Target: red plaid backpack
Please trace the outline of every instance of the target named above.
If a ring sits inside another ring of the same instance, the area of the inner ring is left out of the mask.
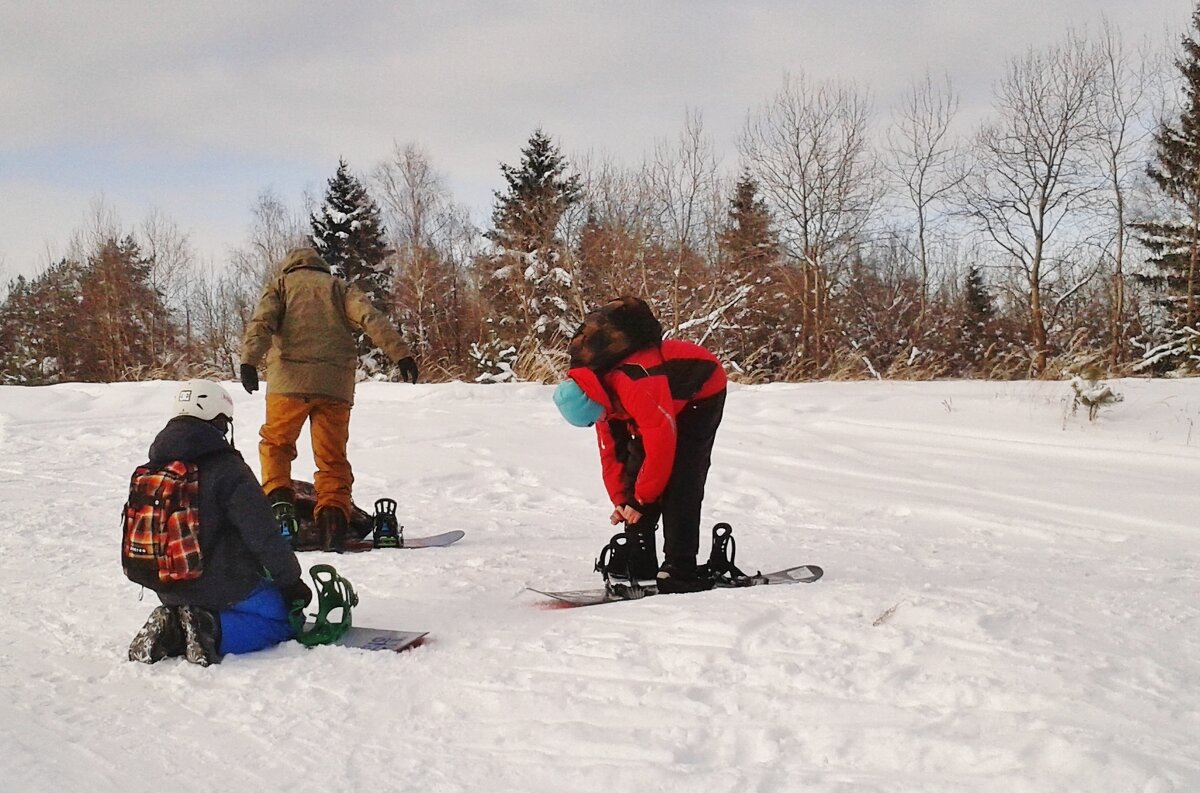
[[[161,465],[146,464],[136,468],[131,478],[129,496],[123,511],[122,568],[130,580],[156,591],[169,590],[173,585],[199,578],[203,571],[203,561],[199,541],[199,474],[196,464],[181,461],[174,461]]]

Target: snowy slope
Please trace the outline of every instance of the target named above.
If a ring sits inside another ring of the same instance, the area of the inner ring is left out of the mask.
[[[0,653],[0,791],[338,791],[855,791],[1200,791],[1200,553],[1196,548],[1200,506],[1200,381],[1117,381],[1126,399],[1092,423],[1068,412],[1066,383],[854,383],[734,387],[718,442],[704,519],[734,523],[742,566],[769,568],[814,561],[827,572],[816,585],[715,592],[569,611],[540,609],[526,584],[565,588],[592,584],[591,562],[610,532],[592,434],[561,423],[543,386],[366,385],[353,415],[351,451],[359,503],[395,495],[411,534],[464,528],[467,538],[449,549],[303,558],[334,563],[362,595],[356,624],[432,631],[433,642],[405,655],[289,645],[206,669],[171,660],[149,667],[124,661],[126,646],[154,603],[120,575],[117,519],[129,475],[164,419],[172,383],[0,388],[0,593],[6,611]],[[239,409],[237,439],[252,461],[264,401],[230,385]],[[303,446],[295,473],[311,476],[311,455]]]

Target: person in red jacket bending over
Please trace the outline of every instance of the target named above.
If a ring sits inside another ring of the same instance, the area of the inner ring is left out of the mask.
[[[574,426],[596,426],[604,481],[614,507],[611,524],[625,523],[625,532],[614,537],[601,556],[600,569],[612,583],[655,587],[662,593],[695,591],[712,587],[711,579],[697,571],[701,509],[715,435],[723,417],[727,380],[720,362],[709,350],[691,342],[662,338],[662,327],[645,301],[625,295],[590,313],[570,343],[570,366],[567,379],[557,387],[554,398],[562,416]],[[653,534],[661,516],[663,524],[663,565],[658,567]]]

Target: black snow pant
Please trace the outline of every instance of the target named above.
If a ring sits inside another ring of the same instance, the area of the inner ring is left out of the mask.
[[[726,390],[687,405],[676,418],[676,450],[672,472],[660,501],[652,505],[646,505],[641,520],[626,529],[632,532],[645,532],[651,536],[660,518],[663,523],[663,559],[688,568],[695,563],[699,547],[701,509],[716,431],[722,421]]]

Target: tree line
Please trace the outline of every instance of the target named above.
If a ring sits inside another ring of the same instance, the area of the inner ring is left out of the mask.
[[[620,293],[634,293],[652,302],[668,334],[703,343],[723,358],[737,380],[759,382],[829,378],[1058,377],[1068,372],[1191,374],[1198,365],[1197,280],[1200,255],[1200,9],[1172,59],[1129,45],[1110,27],[1023,52],[1008,62],[983,120],[967,124],[951,80],[922,76],[890,113],[877,113],[866,88],[842,81],[789,74],[774,95],[749,111],[737,143],[737,171],[726,174],[699,112],[689,111],[678,137],[658,141],[635,167],[588,155],[569,160],[545,129],[535,129],[513,164],[504,164],[489,223],[481,229],[453,196],[425,150],[398,144],[387,160],[360,174],[341,160],[322,197],[299,213],[268,191],[254,204],[249,236],[221,268],[201,268],[185,234],[159,213],[126,230],[101,203],[62,258],[35,277],[12,280],[0,309],[0,382],[21,384],[234,374],[242,330],[262,285],[290,248],[314,244],[342,276],[358,284],[400,327],[421,359],[428,380],[556,380],[566,369],[566,342],[590,307]],[[363,377],[389,378],[389,363],[363,342],[360,359]]]

